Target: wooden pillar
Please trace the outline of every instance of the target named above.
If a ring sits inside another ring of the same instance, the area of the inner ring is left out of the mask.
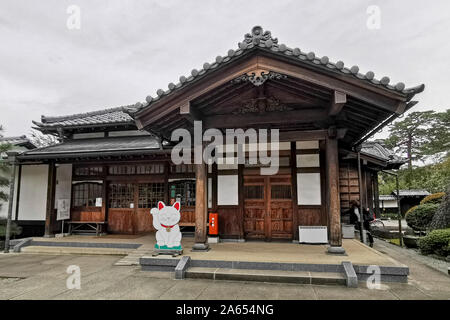
[[[55,201],[56,174],[56,167],[53,161],[49,163],[48,170],[48,177],[47,194],[46,213],[45,228],[45,232],[44,237],[54,237],[54,231],[53,226],[55,219],[54,213]]]
[[[16,205],[15,210],[15,219],[13,220],[17,221],[18,219],[19,210],[19,206],[21,187],[22,168],[22,166],[19,162],[19,164],[17,164],[18,168],[17,185],[16,197],[15,201]]]
[[[296,150],[296,142],[292,141],[290,145],[290,151],[291,149],[290,156],[291,175],[292,195],[292,199],[293,219],[293,240],[299,240],[298,227],[298,206],[297,183],[297,173]]]
[[[378,172],[374,172],[373,177],[373,186],[374,202],[374,206],[375,216],[378,218],[382,217],[380,215],[379,197],[379,193],[378,176]]]
[[[193,247],[193,251],[205,251],[209,250],[209,246],[207,242],[207,229],[206,225],[207,217],[207,182],[208,184],[207,175],[207,164],[202,163],[202,164],[195,164],[196,180],[196,194],[195,217],[195,243]]]
[[[331,253],[343,253],[345,252],[342,247],[341,230],[340,204],[339,187],[339,174],[338,151],[338,142],[336,138],[332,137],[328,137],[326,143],[326,175],[327,201],[330,241],[330,247],[328,251]]]
[[[244,177],[243,173],[244,169],[244,164],[238,164],[238,189],[239,219],[239,239],[245,239],[244,230]]]

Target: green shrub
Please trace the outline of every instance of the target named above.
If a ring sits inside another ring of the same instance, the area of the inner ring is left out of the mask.
[[[430,225],[430,229],[434,230],[439,229],[443,229],[450,228],[450,185],[449,185],[445,196],[440,204],[440,206],[433,218],[432,222]]]
[[[428,203],[423,205],[419,205],[416,209],[406,215],[406,221],[408,225],[413,229],[417,231],[426,231],[432,221],[434,215],[439,207],[439,204]]]
[[[433,203],[440,204],[443,199],[445,195],[445,192],[438,192],[440,193],[435,193],[427,196],[423,199],[420,201],[420,205],[428,203]]]
[[[18,226],[16,223],[12,222],[11,227],[11,237],[18,235],[20,235],[22,232],[22,227]],[[6,233],[6,226],[7,220],[5,219],[0,219],[0,238],[4,238]]]
[[[419,242],[419,246],[421,253],[426,255],[434,253],[445,257],[450,255],[450,228],[446,229],[441,229],[430,232],[427,236],[420,238]]]
[[[405,217],[409,214],[411,213],[418,208],[418,205],[417,205],[415,206],[414,206],[408,209],[405,213]]]

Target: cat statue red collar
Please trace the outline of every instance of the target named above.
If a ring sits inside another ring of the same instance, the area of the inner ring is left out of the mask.
[[[153,227],[157,230],[156,235],[156,239],[157,243],[155,246],[156,249],[171,250],[181,250],[181,239],[182,237],[178,223],[180,220],[180,203],[176,202],[171,206],[166,206],[162,201],[158,201],[158,208],[152,208],[150,211],[153,217]]]

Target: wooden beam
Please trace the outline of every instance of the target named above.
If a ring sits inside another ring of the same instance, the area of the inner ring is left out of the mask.
[[[320,140],[324,140],[326,139],[328,134],[326,130],[312,130],[308,131],[288,131],[280,132],[279,135],[279,140],[282,141],[299,141]]]
[[[306,110],[300,110],[281,112],[253,113],[234,115],[231,114],[227,115],[220,115],[205,117],[203,124],[204,128],[229,128],[250,127],[254,125],[268,125],[292,123],[308,123],[318,121],[326,118],[326,111],[322,110],[313,110],[310,109]]]
[[[202,116],[200,112],[195,108],[192,106],[190,102],[187,102],[180,107],[180,115],[186,119],[191,123],[192,123],[195,121],[200,121],[202,120]]]
[[[339,114],[342,110],[344,106],[347,101],[347,95],[344,93],[338,91],[334,91],[334,93],[329,110],[328,115],[331,116],[335,116]]]
[[[326,187],[328,215],[330,240],[330,245],[336,247],[340,247],[342,244],[341,236],[340,207],[339,182],[339,173],[338,150],[338,139],[328,138],[326,142]]]
[[[297,183],[297,169],[296,142],[291,140],[290,147],[290,156],[291,178],[292,198],[293,220],[293,225],[292,227],[293,237],[294,241],[299,239],[298,230],[298,206]]]
[[[54,213],[55,201],[56,174],[56,167],[53,161],[48,164],[48,175],[47,196],[46,209],[45,230],[44,237],[54,237],[54,231],[53,226],[55,219]]]
[[[196,194],[195,217],[195,243],[193,247],[193,250],[203,251],[208,249],[209,247],[207,243],[207,232],[206,228],[207,214],[207,165],[203,163],[195,165],[196,179]]]
[[[214,73],[206,77],[204,81],[199,81],[187,87],[190,90],[178,90],[165,97],[153,103],[151,108],[145,108],[136,115],[136,123],[139,129],[157,121],[187,102],[199,97],[212,90],[230,81],[238,76],[256,69],[265,69],[284,74],[323,87],[341,92],[391,112],[396,112],[399,101],[406,101],[405,97],[397,93],[388,91],[349,77],[339,74],[324,74],[310,69],[301,65],[301,61],[297,64],[266,56],[260,55],[254,56],[247,60],[226,66],[220,72]]]

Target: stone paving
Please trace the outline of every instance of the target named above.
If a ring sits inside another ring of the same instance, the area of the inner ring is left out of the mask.
[[[191,237],[185,237],[182,241],[184,251],[184,255],[189,255],[192,259],[211,260],[224,260],[262,262],[299,263],[324,264],[340,264],[344,261],[350,261],[355,265],[402,266],[394,259],[367,246],[360,243],[360,241],[355,239],[343,239],[343,246],[346,251],[346,255],[333,255],[327,254],[327,245],[307,245],[288,242],[273,242],[251,241],[241,243],[231,242],[223,242],[215,244],[210,244],[211,250],[207,252],[190,252],[195,240]],[[62,238],[52,238],[56,242],[105,242],[138,243],[142,245],[134,250],[130,250],[126,256],[116,262],[116,265],[127,266],[139,265],[139,258],[150,254],[154,251],[155,238],[153,233],[139,237],[123,237],[112,235],[99,237],[91,236],[73,236]],[[61,247],[61,249],[54,249],[56,253],[62,253],[65,249]],[[47,238],[33,239],[43,241],[52,241]],[[46,248],[45,253],[51,253],[51,249]],[[117,252],[117,250],[110,249],[112,253]],[[32,250],[35,254],[39,250]]]
[[[113,265],[122,258],[115,256],[101,256],[18,254],[0,254],[0,299],[180,299],[230,299],[234,300],[257,299],[298,299],[319,300],[328,299],[351,300],[362,300],[434,299],[450,300],[450,277],[418,261],[411,261],[409,256],[392,248],[387,244],[376,240],[376,247],[411,267],[411,275],[408,284],[400,283],[383,284],[380,289],[368,289],[362,281],[357,288],[321,285],[304,285],[203,280],[199,279],[173,280],[173,273],[159,272],[142,272],[138,266],[128,266],[118,267]],[[69,276],[66,272],[69,265],[78,265],[81,271],[81,289],[67,289],[66,281]]]

